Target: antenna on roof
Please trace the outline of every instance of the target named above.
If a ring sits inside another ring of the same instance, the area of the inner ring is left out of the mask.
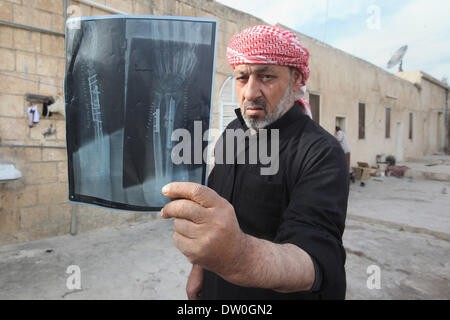
[[[408,46],[406,45],[397,50],[397,51],[391,58],[387,64],[387,68],[390,69],[399,64],[399,72],[403,72],[403,60],[408,48]]]

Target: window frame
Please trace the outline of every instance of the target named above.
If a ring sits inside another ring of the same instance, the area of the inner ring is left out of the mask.
[[[366,138],[366,113],[367,107],[366,103],[359,102],[358,107],[358,139],[361,140],[365,140]],[[360,111],[363,110],[363,112]]]
[[[408,139],[410,140],[414,140],[414,114],[413,112],[409,112],[409,118],[408,135]]]
[[[385,110],[385,139],[391,139],[392,135],[391,133],[392,121],[392,108],[390,107],[386,107]]]

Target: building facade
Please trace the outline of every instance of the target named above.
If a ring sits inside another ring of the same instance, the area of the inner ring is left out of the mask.
[[[65,147],[65,118],[60,113],[45,117],[45,98],[62,94],[65,63],[64,29],[66,17],[118,14],[144,14],[216,18],[219,22],[214,95],[214,107],[213,128],[224,128],[233,115],[232,110],[237,104],[233,89],[232,69],[226,62],[225,54],[228,41],[233,34],[249,26],[267,23],[260,19],[209,0],[78,0],[0,0],[0,164],[13,164],[21,173],[21,178],[10,181],[0,181],[0,244],[27,241],[64,234],[82,232],[106,226],[113,226],[156,218],[156,214],[121,212],[87,206],[73,204],[68,201],[67,174],[67,159]],[[362,161],[374,164],[377,155],[394,155],[399,160],[448,150],[448,86],[422,72],[406,72],[394,75],[371,64],[302,34],[297,33],[302,42],[311,52],[311,75],[306,96],[312,105],[315,120],[332,134],[337,123],[347,132],[352,151],[352,164]],[[30,127],[27,111],[34,96],[40,116],[39,122]]]

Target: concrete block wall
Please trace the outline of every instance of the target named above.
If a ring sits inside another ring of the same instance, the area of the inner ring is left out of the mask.
[[[49,118],[41,118],[40,122],[32,128],[28,127],[26,94],[54,95],[62,93],[62,84],[64,72],[64,37],[56,35],[1,25],[0,30],[0,162],[5,163],[13,163],[22,173],[22,178],[16,181],[0,184],[0,244],[21,241],[25,241],[69,232],[72,205],[67,202],[67,171],[65,145],[65,122],[62,116],[54,115]],[[56,0],[39,0],[31,1],[25,0],[5,1],[1,0],[0,5],[0,19],[10,22],[57,32],[64,32],[63,2]],[[50,129],[53,134],[46,137],[42,134]]]

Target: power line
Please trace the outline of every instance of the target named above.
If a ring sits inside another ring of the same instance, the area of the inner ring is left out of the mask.
[[[329,0],[326,0],[326,11],[325,22],[325,26],[323,42],[326,42],[327,34],[327,27],[329,12]]]
[[[59,88],[64,88],[61,86],[57,85],[44,82],[43,82],[39,80],[35,80],[24,78],[19,77],[5,74],[1,73],[0,72],[0,76],[8,77],[31,82],[35,82],[41,84],[42,84]]]

